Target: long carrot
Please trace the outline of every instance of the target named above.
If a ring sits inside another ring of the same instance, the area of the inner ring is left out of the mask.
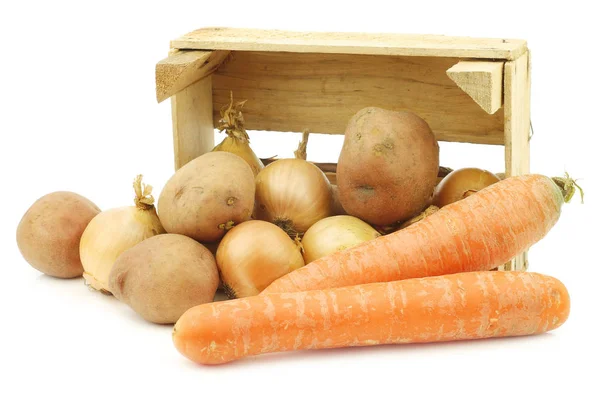
[[[276,280],[265,289],[263,293],[291,292],[340,287],[366,283],[390,281],[463,272],[489,270],[505,263],[544,237],[559,218],[561,205],[573,196],[576,184],[571,178],[550,178],[540,175],[527,175],[509,178],[490,186],[467,198],[447,206],[418,223],[396,232],[364,243],[358,246],[326,256]]]
[[[174,327],[173,338],[176,348],[186,357],[200,364],[221,364],[247,356],[282,351],[421,342],[434,342],[536,334],[552,330],[563,324],[569,315],[570,303],[568,292],[562,283],[554,278],[536,273],[518,272],[474,272],[323,290],[285,294],[271,294],[196,306],[183,314]]]

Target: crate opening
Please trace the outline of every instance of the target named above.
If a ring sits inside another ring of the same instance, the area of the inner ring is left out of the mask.
[[[482,168],[495,173],[504,172],[504,146],[446,142],[440,141],[440,166],[456,169],[470,167]],[[294,157],[294,153],[303,135],[299,132],[262,131],[251,130],[248,132],[252,148],[259,158],[267,158],[271,157],[282,158],[289,158]],[[337,163],[343,144],[344,135],[316,134],[310,133],[307,151],[307,160],[319,163]],[[215,130],[215,144],[220,143],[226,135]]]
[[[466,142],[484,144],[504,144],[504,111],[502,107],[493,114],[488,114],[447,75],[447,70],[457,63],[460,59],[449,57],[425,57],[336,54],[235,51],[212,74],[213,117],[215,124],[220,117],[219,110],[229,103],[231,91],[236,100],[248,100],[243,109],[247,129],[255,130],[300,132],[305,129],[317,133],[342,134],[350,117],[363,107],[374,106],[394,110],[411,110],[427,120],[439,141]]]

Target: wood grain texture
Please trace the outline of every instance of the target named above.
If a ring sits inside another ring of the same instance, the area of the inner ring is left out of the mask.
[[[529,166],[530,154],[529,143],[530,121],[530,53],[528,52],[514,61],[505,63],[504,78],[505,135],[505,162],[506,176],[515,176],[529,173]],[[504,270],[526,270],[528,266],[527,253],[522,253],[504,266]]]
[[[527,50],[526,41],[518,39],[498,39],[444,36],[440,35],[413,35],[389,33],[353,33],[331,32],[292,32],[288,31],[228,28],[204,28],[189,33],[171,42],[171,47],[182,49],[257,51],[311,53],[360,54],[381,55],[424,56],[499,59],[508,60],[516,59]]]
[[[503,72],[504,62],[492,61],[461,61],[447,70],[448,76],[479,105],[489,114],[493,114],[502,106],[503,84]]]
[[[212,88],[211,75],[194,83],[171,97],[175,164],[176,170],[195,158],[214,149],[214,127],[212,117]]]
[[[213,114],[215,122],[220,118],[219,109],[228,103],[231,89],[237,99],[248,99],[243,109],[247,129],[258,130],[302,132],[306,128],[312,133],[343,134],[349,119],[363,107],[375,106],[392,110],[410,110],[418,114],[429,123],[438,140],[490,144],[504,144],[504,119],[502,109],[491,116],[485,112],[447,76],[446,71],[460,60],[454,58],[420,57],[262,52],[232,52],[230,58],[213,75]]]
[[[230,51],[194,51],[176,50],[166,58],[157,63],[155,72],[156,88],[156,96],[159,103],[170,97],[190,85],[209,75],[216,70],[221,63],[225,60]]]

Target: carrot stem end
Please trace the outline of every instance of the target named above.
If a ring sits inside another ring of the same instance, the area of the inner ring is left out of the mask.
[[[565,177],[556,177],[552,178],[553,182],[558,186],[562,193],[565,203],[569,203],[577,191],[579,191],[581,199],[581,203],[584,204],[584,192],[582,188],[577,184],[576,180],[570,177],[568,173],[565,173]]]

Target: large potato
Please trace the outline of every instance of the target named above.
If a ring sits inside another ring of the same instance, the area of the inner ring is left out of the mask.
[[[81,237],[88,223],[101,211],[96,205],[86,198],[75,193],[62,191],[48,194],[40,198],[26,211],[17,228],[17,244],[22,255],[31,266],[48,275],[61,278],[71,278],[81,276],[84,271],[80,260],[79,247]]]
[[[254,175],[249,165],[240,157],[228,152],[217,151],[204,154],[191,161],[176,172],[165,185],[160,195],[158,203],[158,215],[166,231],[185,235],[202,242],[216,242],[233,226],[249,219],[254,205],[255,188]]]
[[[186,310],[194,306],[213,301],[219,281],[218,271],[214,257],[203,245],[188,237],[176,234],[163,234],[149,238],[122,253],[116,260],[109,277],[109,289],[114,296],[128,305],[146,320],[161,324],[175,323]]]
[[[405,220],[417,214],[427,206],[435,187],[439,164],[439,149],[438,144],[427,123],[414,113],[402,111],[396,112],[374,107],[370,107],[361,110],[352,117],[346,129],[344,142],[337,168],[337,181],[340,200],[344,210],[350,214],[375,225],[386,225]]]

